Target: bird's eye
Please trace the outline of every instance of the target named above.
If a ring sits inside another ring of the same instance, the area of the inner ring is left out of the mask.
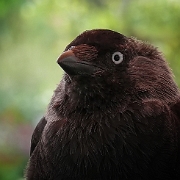
[[[120,52],[114,52],[112,55],[112,61],[116,64],[120,64],[123,60],[123,54]]]

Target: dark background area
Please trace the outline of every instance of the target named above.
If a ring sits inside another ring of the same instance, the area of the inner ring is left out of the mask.
[[[53,92],[60,80],[63,72],[56,62],[57,57],[61,54],[67,44],[83,31],[88,29],[101,28],[108,28],[122,33],[127,36],[133,36],[145,41],[152,43],[161,50],[174,72],[176,81],[180,86],[180,5],[179,0],[158,0],[154,1],[144,0],[119,0],[115,1],[103,0],[68,0],[64,1],[58,0],[0,0],[0,102],[0,180],[23,180],[23,173],[27,163],[29,155],[30,139],[34,127],[45,112]]]

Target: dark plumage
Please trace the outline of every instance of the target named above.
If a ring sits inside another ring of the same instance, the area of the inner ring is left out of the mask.
[[[63,53],[58,59],[58,63],[66,72],[56,90],[48,107],[46,115],[41,119],[34,132],[32,137],[30,159],[28,165],[26,174],[27,180],[139,180],[180,180],[180,93],[177,86],[173,80],[171,71],[161,54],[153,46],[110,30],[90,30],[83,33],[76,38],[68,45]]]

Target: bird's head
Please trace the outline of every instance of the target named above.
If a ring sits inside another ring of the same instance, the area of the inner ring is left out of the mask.
[[[141,41],[139,41],[133,38],[129,38],[119,33],[109,30],[100,29],[96,30],[90,30],[84,32],[78,36],[68,45],[60,56],[57,61],[65,72],[64,80],[67,86],[75,89],[80,92],[89,91],[102,94],[103,91],[107,93],[116,94],[133,94],[136,96],[150,96],[154,98],[161,98],[167,101],[171,99],[172,101],[172,96],[176,96],[177,92],[177,87],[172,79],[172,75],[168,67],[161,54],[152,46]]]

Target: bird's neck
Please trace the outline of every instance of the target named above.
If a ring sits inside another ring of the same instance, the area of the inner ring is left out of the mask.
[[[122,111],[125,109],[128,104],[130,100],[130,96],[127,92],[123,92],[115,91],[111,88],[107,88],[102,90],[100,89],[90,89],[86,88],[82,89],[74,88],[67,88],[62,84],[61,86],[57,88],[52,99],[50,104],[48,110],[52,114],[57,114],[57,117],[68,118],[73,118],[76,116],[84,116],[82,117],[96,116],[96,118],[103,116],[101,115],[107,116],[113,113],[113,112]]]

